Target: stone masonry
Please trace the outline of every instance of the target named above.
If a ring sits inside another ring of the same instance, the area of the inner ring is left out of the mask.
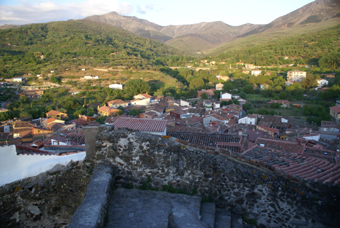
[[[326,185],[316,182],[289,179],[281,174],[275,173],[263,167],[254,165],[250,162],[236,156],[232,156],[219,151],[209,152],[181,144],[174,138],[167,136],[158,136],[142,134],[138,132],[122,130],[112,131],[101,127],[96,142],[96,157],[97,163],[108,162],[116,169],[115,184],[122,185],[132,184],[136,187],[141,186],[146,182],[148,175],[153,180],[149,185],[153,188],[161,189],[163,185],[171,185],[176,188],[181,188],[189,193],[196,189],[198,195],[213,197],[218,208],[227,208],[235,214],[240,214],[252,219],[257,220],[258,224],[262,224],[268,227],[322,227],[329,226],[338,227],[340,215],[340,190],[338,185]]]

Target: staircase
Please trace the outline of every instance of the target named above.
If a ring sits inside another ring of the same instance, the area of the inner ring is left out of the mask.
[[[105,227],[117,227],[142,228],[146,227],[165,228],[249,228],[254,227],[243,223],[241,216],[232,214],[228,210],[215,207],[215,203],[201,203],[201,197],[197,196],[192,196],[181,194],[173,194],[165,192],[155,191],[146,191],[134,189],[117,188],[114,193],[108,207],[108,213],[105,220]]]

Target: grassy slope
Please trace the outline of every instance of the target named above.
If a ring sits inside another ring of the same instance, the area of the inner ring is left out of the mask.
[[[254,46],[261,45],[267,42],[274,41],[285,38],[296,36],[298,35],[311,33],[319,31],[335,26],[339,24],[339,18],[335,18],[321,23],[301,25],[283,30],[279,29],[270,29],[262,33],[258,34],[251,35],[243,38],[239,38],[231,42],[226,43],[218,46],[207,51],[207,55],[216,55],[222,52],[234,50],[239,50],[244,48],[248,48]]]
[[[189,53],[205,51],[208,50],[213,47],[213,45],[197,36],[193,35],[187,35],[185,36],[184,36],[173,39],[170,40],[165,43],[166,44],[176,49],[185,51]]]
[[[141,63],[146,64],[151,64],[154,59],[158,57],[167,56],[180,53],[178,51],[157,41],[151,40],[138,36],[119,28],[107,25],[89,21],[68,21],[66,22],[53,22],[45,24],[34,24],[18,28],[6,29],[0,31],[0,55],[3,56],[0,60],[0,77],[9,75],[12,76],[24,73],[29,71],[42,69],[48,65],[56,65],[54,66],[67,65],[86,64],[104,66],[110,66],[114,60],[120,59],[123,64],[125,60],[130,63],[137,60]],[[40,53],[44,55],[44,59],[40,61]],[[110,53],[117,53],[117,55],[110,56]]]

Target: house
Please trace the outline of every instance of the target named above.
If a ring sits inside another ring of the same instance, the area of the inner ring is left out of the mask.
[[[86,71],[86,68],[83,68],[82,71]]]
[[[246,104],[247,101],[245,99],[239,98],[237,99],[240,105],[242,105]]]
[[[214,110],[219,109],[221,108],[220,103],[221,102],[214,102],[213,106]]]
[[[20,77],[14,77],[13,80],[13,82],[24,83],[26,80],[26,78]]]
[[[210,64],[212,66],[214,66],[216,63],[216,61],[211,61]]]
[[[248,116],[241,118],[238,120],[238,124],[247,124],[256,125],[257,123],[257,117],[259,116],[255,115],[248,115]]]
[[[213,113],[215,114],[208,115],[203,118],[203,125],[205,126],[209,125],[210,122],[221,122],[223,124],[227,123],[227,117],[225,115],[221,114]]]
[[[99,76],[94,76],[88,75],[83,77],[85,78],[83,79],[88,80],[94,80],[99,79]]]
[[[220,90],[219,91],[223,90],[223,88],[224,84],[220,83],[219,83],[217,84],[216,85],[216,90]]]
[[[217,80],[228,81],[229,79],[229,77],[227,76],[218,75],[216,76]]]
[[[261,70],[252,70],[251,73],[252,76],[257,76],[261,74]]]
[[[212,110],[213,104],[214,103],[210,100],[204,100],[203,102],[203,106],[207,109],[205,110]]]
[[[306,79],[306,73],[305,71],[301,71],[296,70],[292,71],[288,71],[287,74],[287,81],[301,82],[305,77]]]
[[[122,110],[112,108],[107,106],[98,107],[100,106],[98,106],[97,110],[99,115],[102,116],[111,116],[116,114]]]
[[[232,94],[225,92],[226,93],[221,93],[220,96],[220,101],[227,101],[232,100]]]
[[[210,98],[215,95],[215,89],[210,89],[206,90],[204,89],[200,91],[197,91],[197,98],[200,98],[203,93],[204,93],[206,94],[208,98]]]
[[[49,118],[60,119],[58,120],[63,119],[67,119],[68,117],[66,113],[59,112],[59,111],[52,110],[46,113],[46,117]]]
[[[324,79],[319,79],[321,80],[317,80],[318,86],[319,87],[321,87],[325,85],[328,85],[328,80]]]
[[[334,107],[330,107],[330,115],[337,121],[335,122],[339,122],[340,118],[340,106],[332,106]]]
[[[53,134],[53,130],[47,129],[36,127],[32,127],[32,135],[35,136],[43,135],[47,136]]]
[[[256,67],[252,64],[245,64],[245,68],[250,69],[252,69]]]
[[[146,105],[150,104],[150,98],[146,98],[148,99],[136,99],[131,101],[132,106],[133,105],[142,106],[148,106]]]
[[[146,93],[144,94],[139,94],[134,96],[134,100],[131,101],[131,104],[134,105],[146,106],[151,103],[151,100],[152,96]]]
[[[83,115],[79,115],[79,119],[82,120],[84,120],[88,122],[92,122],[96,121],[96,118],[94,117]]]
[[[121,84],[112,84],[108,86],[110,87],[108,88],[121,90],[123,89],[123,85]]]
[[[150,112],[141,113],[139,116],[140,118],[153,119],[155,119],[153,118],[157,116],[158,115],[154,112],[150,111]]]
[[[115,99],[117,100],[108,101],[107,104],[109,107],[114,108],[118,108],[119,106],[123,107],[127,107],[130,103],[130,101],[124,101],[120,99]]]
[[[272,101],[268,102],[268,104],[272,104],[277,103],[281,105],[281,107],[286,108],[288,108],[290,104],[291,103],[287,100],[270,100]]]
[[[151,99],[152,96],[146,93],[144,94],[139,94],[134,96],[133,98],[136,99],[149,99],[147,98]]]
[[[7,112],[8,110],[9,109],[0,107],[0,112]]]
[[[143,133],[149,134],[162,135],[166,135],[166,130],[167,120],[144,119],[139,118],[135,118],[119,117],[114,123],[114,129],[116,130],[120,128],[130,129],[134,130],[138,130]]]
[[[191,102],[180,99],[180,106],[184,106],[191,107],[192,103],[191,105]]]

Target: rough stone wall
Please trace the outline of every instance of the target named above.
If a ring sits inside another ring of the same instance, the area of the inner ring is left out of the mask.
[[[331,185],[323,185],[319,183],[291,180],[269,170],[252,165],[240,158],[216,152],[209,152],[181,144],[173,138],[166,136],[158,136],[142,134],[138,132],[119,130],[121,131],[102,131],[97,135],[96,148],[96,158],[98,162],[109,161],[117,169],[116,183],[123,185],[133,183],[136,188],[146,182],[148,175],[152,180],[149,187],[159,188],[163,185],[171,185],[177,188],[181,188],[189,193],[195,188],[198,194],[205,196],[212,196],[219,207],[229,207],[235,214],[245,214],[248,218],[255,219],[260,223],[265,224],[270,227],[295,226],[323,227],[323,224],[333,225],[337,223],[340,216],[339,199],[339,186]]]
[[[72,216],[83,200],[87,186],[90,181],[94,166],[94,161],[89,159],[82,162],[73,162],[66,166],[62,166],[58,165],[49,171],[32,178],[27,178],[17,182],[6,185],[0,188],[0,227],[67,227]]]

